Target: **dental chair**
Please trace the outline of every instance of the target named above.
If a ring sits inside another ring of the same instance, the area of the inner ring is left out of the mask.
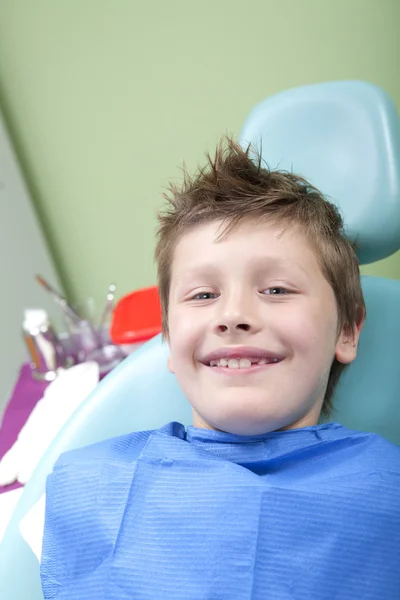
[[[264,160],[273,168],[292,170],[303,175],[339,205],[344,216],[349,237],[358,241],[360,263],[367,264],[391,255],[400,248],[400,133],[399,118],[392,102],[382,90],[362,82],[338,82],[303,87],[284,92],[266,100],[252,111],[241,134],[241,142],[261,147]],[[191,411],[174,377],[167,369],[168,348],[158,335],[129,357],[104,379],[68,422],[49,448],[24,490],[0,547],[0,600],[42,600],[38,561],[19,532],[19,522],[44,493],[46,478],[60,454],[64,451],[136,430],[152,429],[174,420],[187,424],[191,423]],[[333,419],[350,428],[375,432],[400,445],[400,281],[364,276],[363,285],[367,308],[367,319],[360,338],[359,356],[343,375],[335,394]]]

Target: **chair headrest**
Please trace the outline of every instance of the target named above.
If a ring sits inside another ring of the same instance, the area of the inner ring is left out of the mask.
[[[344,81],[310,85],[292,89],[270,97],[252,110],[244,126],[240,138],[242,144],[250,144],[259,150],[269,167],[295,172],[305,177],[339,207],[344,219],[348,237],[357,243],[360,262],[366,264],[389,256],[400,248],[400,119],[392,100],[383,90],[369,83],[357,81]]]

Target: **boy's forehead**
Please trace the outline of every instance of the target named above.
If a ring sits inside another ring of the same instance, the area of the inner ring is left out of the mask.
[[[172,260],[172,270],[188,270],[192,273],[217,268],[219,259],[230,259],[235,257],[248,258],[254,268],[271,266],[284,267],[295,267],[306,274],[311,271],[319,270],[319,263],[314,248],[300,228],[290,224],[263,222],[247,219],[231,228],[226,229],[226,222],[214,221],[193,227],[182,235],[176,245]]]
[[[201,258],[207,250],[216,254],[223,251],[226,247],[241,246],[256,251],[260,256],[273,254],[273,250],[279,248],[279,255],[282,256],[282,249],[296,249],[300,247],[312,255],[316,254],[307,237],[300,227],[290,224],[246,219],[232,226],[225,221],[213,221],[197,225],[189,229],[181,235],[177,241],[174,254],[185,255],[189,252]]]

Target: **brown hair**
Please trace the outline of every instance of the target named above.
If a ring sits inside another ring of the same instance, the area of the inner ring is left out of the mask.
[[[299,226],[314,246],[324,276],[332,288],[336,299],[338,315],[338,333],[345,327],[351,336],[354,328],[361,323],[365,313],[365,307],[360,280],[359,265],[353,244],[345,237],[342,217],[335,206],[305,179],[293,173],[268,169],[262,162],[261,155],[252,152],[250,147],[244,149],[229,137],[221,140],[213,157],[207,156],[207,163],[191,177],[185,169],[183,183],[178,187],[172,183],[165,197],[168,203],[164,211],[159,214],[158,240],[155,256],[158,267],[158,278],[163,320],[163,334],[168,337],[168,308],[172,261],[175,247],[180,237],[191,228],[210,221],[221,220],[226,223],[225,234],[244,219],[259,219]],[[322,411],[326,415],[330,414],[333,391],[345,366],[334,358],[330,373]]]

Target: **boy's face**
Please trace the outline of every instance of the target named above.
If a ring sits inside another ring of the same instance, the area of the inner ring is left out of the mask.
[[[177,244],[173,259],[169,305],[169,321],[170,367],[193,408],[195,426],[217,429],[243,435],[254,435],[288,427],[302,427],[317,424],[333,358],[347,364],[355,358],[358,334],[349,338],[343,332],[338,335],[336,302],[333,291],[323,275],[313,250],[303,234],[291,227],[245,221],[219,240],[221,222],[213,222],[199,226],[185,234]]]

